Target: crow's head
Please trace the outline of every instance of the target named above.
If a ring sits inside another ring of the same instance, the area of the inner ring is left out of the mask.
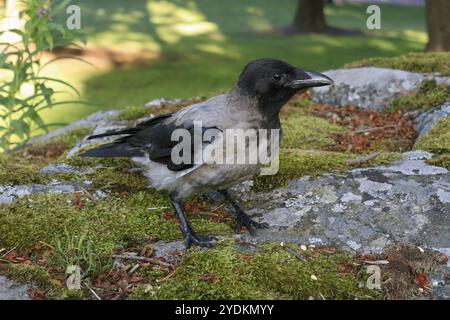
[[[268,58],[263,58],[252,61],[248,63],[242,72],[237,83],[237,87],[252,96],[257,98],[261,107],[273,109],[280,108],[294,95],[299,91],[305,90],[312,87],[319,87],[333,84],[333,80],[322,74],[303,70],[292,66],[282,61]]]

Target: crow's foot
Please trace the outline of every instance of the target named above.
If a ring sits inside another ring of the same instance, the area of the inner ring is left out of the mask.
[[[194,232],[190,231],[185,234],[186,238],[185,239],[185,250],[187,251],[192,245],[192,244],[196,245],[200,247],[212,247],[214,243],[214,242],[218,240],[216,237],[208,236],[199,236],[194,233]]]
[[[236,221],[237,221],[235,229],[237,233],[238,232],[241,231],[242,227],[245,227],[253,237],[255,234],[255,229],[264,229],[269,227],[270,226],[266,223],[259,223],[253,220],[243,211],[239,208],[240,209],[235,209],[236,217]]]
[[[185,236],[185,250],[187,251],[192,245],[192,244],[196,245],[200,247],[211,247],[213,244],[213,242],[218,240],[217,238],[209,236],[198,236],[193,230],[190,226],[188,222],[180,201],[175,198],[173,194],[170,197],[173,206],[178,216],[180,222],[180,226],[181,230]]]
[[[234,213],[236,217],[236,226],[235,228],[236,232],[241,232],[242,227],[246,227],[250,234],[253,236],[255,235],[255,229],[261,229],[270,227],[267,223],[259,223],[251,219],[239,206],[232,198],[227,190],[218,190],[229,202],[232,206]]]

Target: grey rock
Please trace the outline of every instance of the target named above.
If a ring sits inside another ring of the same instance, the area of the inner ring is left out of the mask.
[[[51,183],[46,185],[40,184],[24,185],[10,186],[0,186],[0,204],[9,204],[13,202],[17,199],[31,194],[47,192],[48,193],[71,193],[83,190],[91,186],[89,181],[81,182],[63,182],[55,181]],[[103,197],[100,193],[98,197]]]
[[[450,203],[450,192],[446,191],[442,189],[440,189],[437,191],[437,195],[439,199],[442,203],[446,203],[446,204]]]
[[[414,151],[409,151],[402,154],[402,158],[405,160],[428,160],[432,159],[433,155],[432,153],[426,151],[420,150],[412,150]]]
[[[371,168],[351,170],[343,174],[330,174],[317,178],[303,178],[291,182],[288,187],[276,190],[268,194],[261,194],[249,192],[242,196],[244,209],[256,219],[269,224],[269,229],[258,230],[256,241],[290,241],[302,244],[315,243],[332,245],[360,251],[379,251],[391,243],[412,242],[424,247],[437,248],[450,248],[450,173],[445,169],[427,165],[422,159],[428,157],[428,153],[417,151],[406,154],[402,160],[389,166],[380,166]]]
[[[440,167],[433,166],[426,164],[424,160],[400,160],[402,161],[396,162],[389,166],[380,167],[380,169],[384,169],[385,171],[390,172],[400,173],[406,176],[413,175],[437,175],[449,173],[447,169]]]
[[[248,181],[233,188],[242,206],[255,220],[268,223],[270,228],[257,231],[256,237],[250,237],[247,233],[217,238],[236,238],[238,247],[243,250],[253,250],[266,241],[289,242],[308,245],[332,245],[355,251],[380,251],[390,244],[405,242],[411,242],[424,247],[445,249],[450,247],[450,173],[444,168],[429,165],[425,162],[433,156],[428,152],[417,150],[403,153],[403,159],[390,165],[352,170],[341,174],[325,174],[317,178],[305,177],[291,181],[287,187],[262,194],[251,191],[252,181]],[[337,82],[333,88],[316,88],[313,94],[316,101],[341,105],[350,104],[377,110],[384,108],[396,95],[414,92],[423,80],[430,76],[403,71],[377,68],[361,68],[326,72]],[[40,192],[71,193],[93,187],[91,182],[66,182],[54,181],[46,185],[37,184],[12,186],[0,186],[0,204],[8,204],[21,197]],[[31,143],[45,141],[80,127],[91,126],[94,130],[93,134],[124,128],[125,122],[113,118],[119,111],[109,111],[98,113],[45,136],[33,139]],[[417,124],[420,134],[428,132],[438,119],[450,115],[450,107],[448,103],[419,116]],[[169,243],[159,242],[155,244],[155,256],[163,256],[169,260],[178,258],[184,247],[182,240]],[[65,164],[52,164],[42,169],[45,174],[64,173],[86,174],[98,168],[82,169]],[[26,286],[17,291],[15,285],[0,276],[0,296],[20,297],[20,293],[26,293]],[[441,298],[450,296],[449,284],[443,282],[439,275],[435,275],[433,287]],[[92,144],[109,142],[116,137],[106,137],[101,139],[82,141],[68,153],[69,157]],[[166,103],[177,103],[182,100],[157,99],[148,103],[146,107],[154,107]],[[95,198],[103,198],[109,195],[98,190],[93,192]],[[221,200],[221,195],[209,194],[212,199]],[[449,78],[440,78],[439,81],[448,81]]]
[[[447,102],[440,106],[436,108],[431,109],[424,113],[420,115],[416,118],[416,129],[418,133],[418,137],[416,141],[418,141],[430,131],[437,123],[440,119],[445,118],[450,116],[450,101]]]
[[[146,107],[150,108],[154,107],[158,107],[164,104],[175,104],[179,103],[183,101],[183,99],[172,99],[158,98],[150,101],[145,104]]]
[[[399,70],[371,67],[362,67],[364,68],[344,69],[323,72],[332,78],[336,82],[334,86],[321,87],[312,89],[313,100],[320,103],[338,105],[338,106],[353,105],[364,109],[381,110],[387,107],[394,98],[401,95],[405,95],[415,93],[419,88],[422,81],[431,78],[436,79],[438,83],[450,83],[450,77],[441,77],[431,74],[420,74]]]
[[[39,136],[31,139],[26,143],[29,145],[41,142],[44,142],[63,135],[75,129],[86,127],[94,127],[102,123],[107,123],[105,122],[111,121],[112,117],[117,116],[120,112],[117,110],[111,110],[109,111],[100,111],[93,114],[84,119],[74,122],[71,124],[61,128],[55,130],[45,135]]]
[[[5,277],[0,275],[0,300],[30,300],[30,298],[27,293],[27,290],[31,288],[30,287],[29,285],[19,285],[10,280]]]
[[[90,173],[95,171],[96,168],[80,168],[76,167],[63,163],[54,163],[45,167],[40,171],[44,173],[45,174],[68,173],[78,174],[78,175]]]

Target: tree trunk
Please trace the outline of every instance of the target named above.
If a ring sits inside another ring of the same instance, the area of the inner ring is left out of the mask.
[[[427,51],[450,51],[450,25],[449,21],[450,13],[450,0],[426,0],[426,11],[427,27],[428,31],[429,41],[427,45]]]
[[[322,32],[327,30],[327,27],[324,14],[324,0],[298,0],[298,5],[297,10],[294,21],[293,26],[303,32]]]

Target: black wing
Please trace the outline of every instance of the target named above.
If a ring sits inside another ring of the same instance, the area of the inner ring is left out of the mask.
[[[191,135],[191,144],[195,143],[193,137],[194,129],[192,123],[188,124],[176,125],[173,123],[166,124],[163,120],[168,118],[173,114],[165,114],[151,119],[140,124],[136,127],[117,131],[113,131],[88,137],[88,139],[93,139],[107,136],[118,135],[126,135],[112,142],[87,151],[79,156],[90,157],[138,157],[143,156],[148,153],[150,160],[167,165],[168,169],[175,171],[181,171],[193,167],[193,154],[194,148],[191,147],[191,161],[188,163],[174,164],[171,157],[172,148],[180,142],[171,140],[172,134],[176,129],[183,128],[188,130]],[[203,128],[203,132],[206,130],[211,128]]]

